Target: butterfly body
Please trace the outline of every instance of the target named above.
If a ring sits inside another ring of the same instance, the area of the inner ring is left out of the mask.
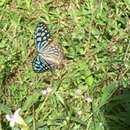
[[[63,57],[64,57],[62,52],[60,48],[52,41],[50,37],[50,33],[47,29],[46,25],[43,23],[39,23],[37,27],[36,26],[35,35],[35,46],[37,50],[37,54],[35,58],[34,58],[32,62],[32,66],[34,71],[40,73],[40,72],[44,72],[50,69],[56,68],[60,68],[63,64]]]

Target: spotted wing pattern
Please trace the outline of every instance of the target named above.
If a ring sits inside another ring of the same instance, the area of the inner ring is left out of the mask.
[[[50,69],[50,67],[48,63],[46,62],[42,56],[43,55],[38,54],[33,60],[32,63],[33,69],[34,71],[39,73],[42,72],[46,71],[46,70]]]
[[[45,24],[43,23],[39,23],[36,28],[35,33],[35,45],[38,53],[35,58],[34,58],[32,62],[32,66],[34,71],[39,73],[44,72],[50,69],[56,68],[60,68],[63,64],[62,65],[63,59],[63,54],[61,50],[57,45],[53,43],[50,37],[50,33],[47,28]]]
[[[38,51],[42,48],[45,48],[48,44],[50,37],[50,33],[47,28],[45,24],[43,23],[39,23],[36,28],[35,32],[34,36],[35,34],[35,46]]]

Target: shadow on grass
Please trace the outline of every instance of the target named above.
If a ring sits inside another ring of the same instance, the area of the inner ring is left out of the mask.
[[[106,130],[130,130],[130,89],[122,89],[120,90],[119,90],[114,94],[110,100],[110,102],[105,105],[104,106],[102,109],[104,116],[106,124]]]

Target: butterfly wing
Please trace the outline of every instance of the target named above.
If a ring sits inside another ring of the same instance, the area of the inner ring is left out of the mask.
[[[32,67],[35,72],[39,73],[44,72],[51,68],[47,62],[46,61],[41,54],[39,54],[33,59],[32,63]]]
[[[61,68],[63,65],[63,56],[64,58],[62,51],[59,47],[52,43],[50,44],[42,50],[40,52],[42,56],[43,56],[45,61],[49,64],[50,67],[51,65],[51,68]]]
[[[45,24],[43,23],[39,23],[36,28],[35,31],[35,44],[36,48],[38,51],[42,48],[44,48],[48,45],[50,37],[50,33],[47,28]]]

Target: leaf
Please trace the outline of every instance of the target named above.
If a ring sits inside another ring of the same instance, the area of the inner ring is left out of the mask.
[[[65,107],[65,103],[63,97],[59,94],[57,93],[55,94],[58,101],[59,100]]]
[[[34,94],[28,97],[27,98],[27,99],[23,105],[22,109],[23,111],[27,110],[31,107],[32,107],[33,104],[37,102],[40,95],[40,93],[32,93]]]
[[[108,103],[108,101],[116,90],[117,90],[118,86],[118,82],[114,82],[110,83],[107,87],[106,85],[102,90],[103,93],[101,97],[100,106],[101,107],[107,103]]]
[[[0,103],[0,113],[4,113],[9,114],[11,111],[11,109],[6,105]]]

